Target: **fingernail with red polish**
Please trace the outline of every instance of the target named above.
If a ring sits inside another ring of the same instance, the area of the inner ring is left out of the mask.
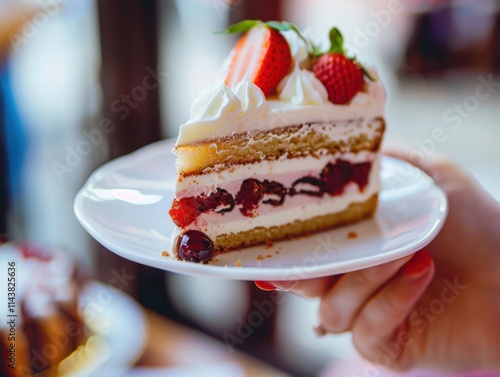
[[[275,286],[269,282],[265,281],[254,281],[255,285],[260,289],[264,291],[272,291],[276,290],[276,286]]]
[[[432,264],[432,258],[430,254],[425,250],[421,250],[415,254],[411,260],[403,267],[403,274],[408,277],[416,278],[421,276],[428,271]]]

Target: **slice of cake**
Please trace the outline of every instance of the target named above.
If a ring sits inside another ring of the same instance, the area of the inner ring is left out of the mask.
[[[248,246],[301,236],[361,220],[374,215],[379,190],[380,156],[379,150],[385,129],[384,117],[385,94],[382,84],[353,59],[345,55],[342,34],[334,27],[330,32],[331,49],[324,52],[307,40],[294,25],[284,22],[244,21],[229,28],[227,32],[245,32],[227,59],[223,82],[202,92],[193,104],[189,121],[181,126],[174,151],[178,175],[174,200],[169,213],[177,228],[172,238],[172,252],[180,259],[196,262],[208,262],[216,254]]]

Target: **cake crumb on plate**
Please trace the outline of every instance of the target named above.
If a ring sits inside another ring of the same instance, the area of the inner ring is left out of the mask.
[[[358,237],[358,233],[354,231],[349,231],[347,235],[348,238],[350,239],[354,239]]]

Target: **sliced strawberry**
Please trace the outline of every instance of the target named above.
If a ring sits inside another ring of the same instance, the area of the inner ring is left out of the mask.
[[[290,70],[292,58],[289,45],[284,37],[276,30],[269,27],[265,24],[259,23],[246,32],[239,40],[233,49],[231,56],[231,60],[225,80],[226,85],[233,87],[244,78],[246,77],[261,89],[265,95],[269,95],[276,87],[281,80]]]

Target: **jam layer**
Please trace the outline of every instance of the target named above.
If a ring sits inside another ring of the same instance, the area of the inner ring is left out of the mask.
[[[209,195],[190,196],[174,200],[169,213],[175,224],[180,227],[185,227],[194,222],[202,213],[218,213],[222,215],[237,210],[244,216],[250,218],[256,216],[256,210],[262,205],[266,205],[278,207],[284,204],[287,197],[301,195],[317,197],[341,195],[348,184],[355,183],[361,192],[366,188],[371,167],[371,162],[353,163],[338,158],[334,164],[330,163],[326,164],[317,176],[310,175],[299,178],[293,182],[291,186],[286,187],[279,182],[252,178],[246,179],[242,182],[238,192],[234,195],[219,187]]]

